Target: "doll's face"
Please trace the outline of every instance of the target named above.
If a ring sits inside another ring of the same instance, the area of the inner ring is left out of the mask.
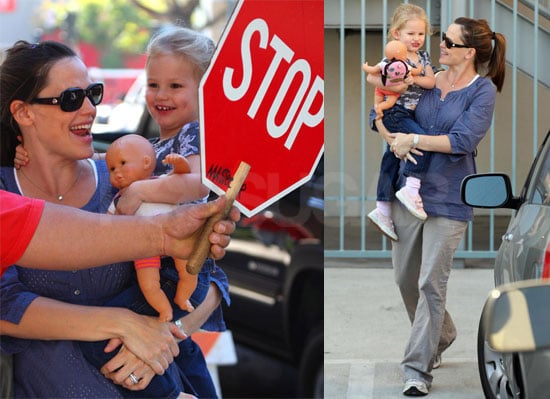
[[[140,180],[148,179],[151,175],[155,166],[154,151],[152,159],[149,147],[151,144],[129,139],[126,140],[117,140],[110,145],[105,158],[110,175],[110,181],[113,186],[119,189],[124,189],[134,182]]]

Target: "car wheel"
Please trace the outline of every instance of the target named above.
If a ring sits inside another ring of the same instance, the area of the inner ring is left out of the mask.
[[[508,377],[503,367],[503,360],[501,354],[492,350],[485,338],[485,333],[482,321],[480,320],[478,331],[477,346],[478,367],[482,388],[486,399],[513,399],[514,397],[511,391]]]
[[[308,336],[306,340],[306,346],[303,352],[300,364],[299,379],[299,397],[308,398],[323,398],[324,392],[324,372],[323,374],[324,338],[322,326],[313,329]]]

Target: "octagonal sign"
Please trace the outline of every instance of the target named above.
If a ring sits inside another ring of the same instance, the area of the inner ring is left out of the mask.
[[[203,183],[218,194],[225,192],[241,162],[248,164],[250,168],[234,204],[247,216],[253,215],[310,179],[324,149],[324,81],[323,0],[241,0],[236,7],[218,45],[210,65],[201,82],[199,91],[202,153],[201,160]]]

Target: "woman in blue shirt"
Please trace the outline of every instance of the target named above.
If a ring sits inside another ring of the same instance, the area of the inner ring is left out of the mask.
[[[449,68],[436,74],[436,87],[422,96],[416,108],[415,117],[425,134],[389,133],[381,121],[376,121],[376,126],[397,157],[406,159],[409,153],[419,154],[423,151],[431,151],[432,155],[420,192],[428,219],[421,222],[396,200],[392,205],[396,232],[399,236],[399,242],[392,242],[392,259],[395,275],[412,327],[401,365],[405,382],[403,393],[408,396],[422,396],[428,394],[433,379],[431,371],[440,365],[442,352],[452,344],[457,334],[453,321],[445,308],[447,283],[453,262],[453,257],[469,221],[473,218],[473,210],[461,202],[460,188],[463,177],[476,172],[475,161],[476,149],[491,125],[496,93],[502,89],[505,72],[505,37],[492,31],[486,21],[459,17],[448,28],[440,45],[439,63]],[[403,161],[398,188],[403,186]]]
[[[80,271],[65,272],[33,270],[14,267],[7,271],[1,281],[1,319],[12,324],[11,337],[3,336],[0,343],[2,352],[14,355],[14,397],[103,398],[123,397],[111,380],[131,390],[141,390],[155,375],[155,371],[127,348],[141,348],[141,353],[160,352],[162,348],[171,347],[173,355],[178,352],[172,325],[159,322],[156,317],[143,316],[122,308],[101,307],[104,303],[134,282],[133,265],[128,261]],[[13,163],[17,137],[21,136],[32,161],[18,171],[10,166],[1,167],[0,176],[6,189],[13,192],[98,213],[105,213],[114,193],[104,161],[90,161],[93,150],[90,130],[96,113],[96,106],[101,101],[102,89],[90,80],[86,67],[71,49],[59,43],[47,42],[32,44],[21,41],[8,50],[0,71],[1,89],[2,165]],[[100,372],[85,360],[76,341],[92,341],[113,338],[121,339],[127,344]],[[187,332],[203,324],[212,310],[218,307],[220,292],[226,294],[228,282],[218,279],[218,289],[211,288],[219,298],[213,301],[206,299],[208,311],[196,309],[186,324]],[[177,382],[181,391],[193,392],[194,387],[186,380],[186,372],[195,373],[196,362],[188,363],[189,370],[181,370],[169,358],[161,368]],[[200,360],[189,338],[179,350]],[[130,375],[137,375],[142,379],[136,385]],[[215,317],[216,322],[223,328],[223,319]]]

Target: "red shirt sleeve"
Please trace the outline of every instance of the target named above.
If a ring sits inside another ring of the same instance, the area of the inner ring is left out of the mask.
[[[25,197],[1,190],[0,192],[0,276],[7,267],[17,262],[23,254],[35,232],[44,208],[44,201],[42,200]]]

